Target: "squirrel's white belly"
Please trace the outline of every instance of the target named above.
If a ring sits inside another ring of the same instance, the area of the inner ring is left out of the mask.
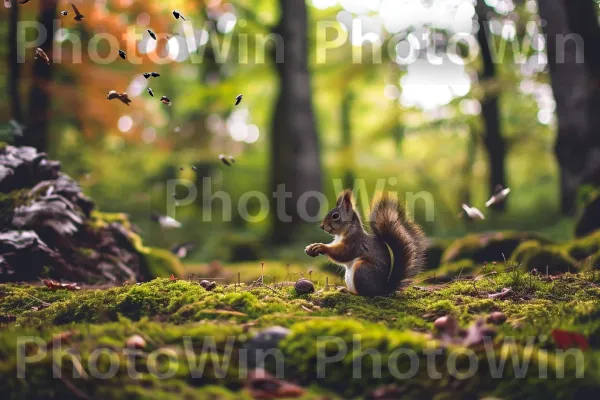
[[[346,269],[345,274],[345,280],[348,290],[353,293],[357,293],[357,291],[354,284],[354,272],[355,270],[354,265],[356,261],[356,259],[344,264],[343,264]]]

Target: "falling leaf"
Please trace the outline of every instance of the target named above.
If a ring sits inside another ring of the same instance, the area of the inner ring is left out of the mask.
[[[82,21],[80,20],[84,19],[84,16],[82,15],[74,4],[71,4],[74,11],[76,15],[75,14],[74,20],[78,21]]]
[[[182,20],[186,21],[186,20],[182,14],[175,10],[174,9],[173,14],[176,19],[179,19],[181,17]]]
[[[47,54],[40,48],[36,48],[35,52],[36,58],[40,58],[48,65],[52,64],[51,63],[49,58]]]
[[[171,274],[170,278],[168,279],[171,281],[176,281],[179,279],[175,277],[174,274]]]

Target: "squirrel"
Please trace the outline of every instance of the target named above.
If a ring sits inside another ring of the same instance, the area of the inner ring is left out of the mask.
[[[354,294],[370,297],[390,295],[405,286],[409,280],[418,274],[424,264],[425,257],[426,237],[418,224],[408,219],[405,208],[385,193],[373,201],[369,220],[372,233],[365,231],[361,218],[354,205],[353,192],[347,189],[339,195],[335,207],[323,219],[320,227],[335,238],[331,244],[315,243],[306,247],[305,251],[308,256],[315,257],[321,254],[328,256],[330,260],[345,267],[345,281],[349,291]]]

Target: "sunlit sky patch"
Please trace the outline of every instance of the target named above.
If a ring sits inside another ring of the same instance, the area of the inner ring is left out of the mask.
[[[400,53],[432,46],[432,39],[427,26],[434,26],[449,32],[472,36],[476,29],[475,12],[473,0],[432,0],[428,2],[413,0],[312,0],[313,6],[322,9],[334,6],[341,6],[344,10],[337,14],[337,19],[344,28],[351,31],[354,24],[360,21],[360,35],[351,35],[353,45],[358,46],[365,42],[375,42],[374,38],[381,37],[384,30],[392,35],[412,28],[414,32],[409,40],[401,41],[397,48]],[[471,89],[471,80],[465,72],[464,66],[457,64],[446,58],[442,65],[434,65],[427,60],[418,60],[410,62],[401,83],[402,91],[400,101],[403,106],[420,108],[430,110],[446,105],[456,97],[466,96]],[[492,7],[509,10],[515,8],[511,0],[490,0]],[[396,96],[389,86],[383,94],[390,99]],[[509,25],[504,34],[509,38],[514,36]]]

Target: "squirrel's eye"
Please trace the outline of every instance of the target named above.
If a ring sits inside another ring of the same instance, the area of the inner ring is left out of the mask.
[[[338,220],[340,218],[340,214],[336,212],[337,213],[333,213],[332,215],[332,219],[334,220]]]

